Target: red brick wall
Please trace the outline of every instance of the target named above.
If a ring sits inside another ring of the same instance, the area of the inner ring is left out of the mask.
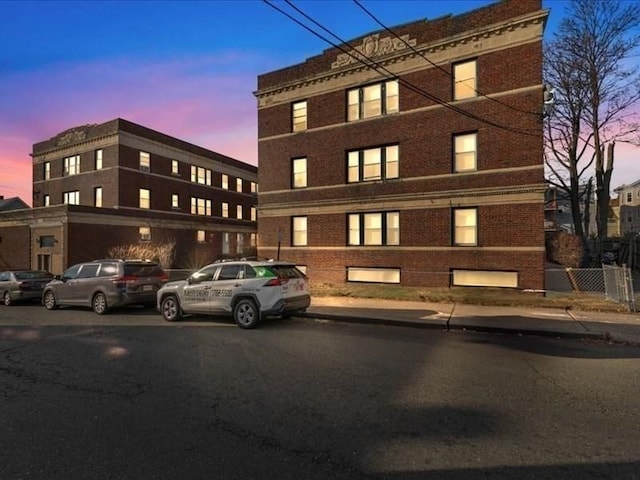
[[[18,226],[14,227],[0,227],[0,270],[21,269],[31,269],[30,263],[31,243],[30,230],[29,226]]]

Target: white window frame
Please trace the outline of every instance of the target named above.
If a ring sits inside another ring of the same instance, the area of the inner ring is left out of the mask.
[[[292,218],[292,229],[291,246],[308,246],[308,221],[307,216],[296,216]]]
[[[453,100],[462,100],[477,97],[477,62],[476,59],[457,63],[453,65]]]
[[[50,196],[49,194],[45,194],[44,196],[43,194],[43,206],[50,206]]]
[[[377,283],[400,284],[401,269],[397,268],[369,267],[347,267],[347,282],[354,282]]]
[[[150,163],[150,153],[142,151],[140,151],[139,154],[139,167],[140,171],[146,172],[150,172],[151,168]]]
[[[65,157],[64,159],[64,163],[63,176],[71,176],[80,173],[80,155],[73,155],[75,156]]]
[[[171,171],[172,175],[179,175],[179,164],[178,160],[171,160]]]
[[[347,121],[353,121],[381,116],[399,112],[399,84],[398,80],[389,80],[389,81],[372,84],[348,90],[347,95]]]
[[[308,113],[307,108],[307,100],[292,103],[292,108],[291,112],[292,118],[292,131],[295,132],[303,131],[307,130],[307,117]]]
[[[399,145],[395,144],[385,146],[347,152],[347,183],[356,183],[372,181],[381,181],[399,178]]]
[[[172,198],[171,196],[172,201],[172,205],[171,205],[173,209],[179,209],[179,195],[177,194],[172,194]]]
[[[139,228],[139,233],[140,241],[150,241],[151,239],[151,227],[142,226],[140,227]]]
[[[228,218],[229,216],[229,206],[228,202],[222,202],[221,215],[224,218]]]
[[[392,211],[390,212],[376,212],[356,213],[348,215],[348,246],[396,246],[400,245],[400,234],[399,211]]]
[[[197,230],[196,237],[197,244],[198,243],[206,243],[206,232],[203,230]]]
[[[51,163],[49,162],[45,162],[43,165],[43,179],[46,180],[50,180],[51,176]]]
[[[151,194],[149,189],[144,189],[140,188],[139,191],[139,208],[144,209],[150,209],[150,201],[151,203],[150,196]]]
[[[477,171],[477,132],[471,132],[473,133],[457,134],[453,136],[454,158],[454,172],[458,173],[474,171]]]
[[[242,220],[243,218],[243,206],[239,204],[239,205],[236,206],[236,218]]]
[[[222,174],[221,177],[221,188],[224,189],[228,190],[229,186],[229,178],[227,174]]]
[[[103,167],[103,149],[97,149],[95,152],[95,162],[94,167],[95,165],[95,170],[101,170]]]
[[[478,209],[474,207],[469,208],[454,208],[452,217],[453,219],[453,242],[454,246],[478,246]]]
[[[95,187],[94,190],[94,206],[100,208],[103,206],[103,191],[102,187]]]
[[[256,207],[251,207],[250,213],[250,217],[251,221],[257,221],[257,211]]]
[[[242,192],[243,190],[243,179],[241,178],[236,178],[236,191],[238,192]]]
[[[197,197],[191,197],[191,214],[201,216],[212,216],[212,202],[210,199],[206,199]]]
[[[79,192],[80,191],[77,190],[73,191],[63,192],[63,203],[65,204],[76,205],[80,205]]]
[[[292,188],[303,188],[307,187],[307,157],[301,157],[292,159]]]

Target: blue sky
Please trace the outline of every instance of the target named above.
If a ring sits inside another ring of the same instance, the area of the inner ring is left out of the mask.
[[[252,164],[257,164],[257,110],[254,95],[258,75],[304,61],[330,46],[262,1],[0,1],[0,113],[0,194],[6,197],[18,196],[31,204],[31,153],[33,143],[45,140],[70,127],[103,122],[120,117]],[[484,0],[416,0],[410,1],[362,0],[362,4],[388,26],[449,14],[459,14],[494,2]],[[297,0],[294,5],[347,41],[381,28],[350,0]],[[563,13],[568,0],[546,0],[542,7],[552,9],[547,34],[549,38]],[[296,14],[284,1],[275,1],[278,7]]]

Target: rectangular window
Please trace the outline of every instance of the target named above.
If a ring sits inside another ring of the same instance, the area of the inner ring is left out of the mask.
[[[482,271],[460,270],[452,270],[452,285],[457,286],[474,286],[495,287],[518,288],[518,273],[505,271]]]
[[[212,216],[212,202],[210,199],[206,199],[194,197],[191,197],[191,214],[195,215],[206,216]]]
[[[64,204],[68,204],[79,205],[79,191],[72,191],[68,192],[64,192],[63,195],[63,202]]]
[[[224,218],[228,218],[229,214],[229,206],[227,202],[222,202],[222,211],[221,209],[222,217]]]
[[[460,172],[473,171],[477,170],[477,133],[470,133],[468,134],[454,135],[454,172]]]
[[[240,233],[236,233],[236,253],[241,254],[244,252],[244,234]]]
[[[453,66],[454,86],[454,92],[453,96],[454,100],[459,100],[469,98],[477,97],[477,92],[476,87],[477,85],[476,60],[456,64]]]
[[[101,207],[103,206],[102,199],[102,187],[95,187],[94,190],[94,206],[97,207]]]
[[[222,247],[221,249],[223,254],[229,254],[230,250],[230,234],[227,232],[223,232],[222,235]]]
[[[303,188],[307,186],[307,158],[296,158],[292,160],[292,172],[293,176],[292,181],[292,188]]]
[[[237,178],[236,181],[236,191],[238,192],[242,192],[243,190],[243,179],[241,178]]]
[[[151,232],[150,227],[139,227],[139,236],[141,241],[150,241],[151,239]]]
[[[251,247],[256,247],[257,245],[257,234],[253,233],[251,233],[250,236],[250,243]]]
[[[228,175],[224,174],[222,174],[221,179],[221,186],[223,189],[227,189],[229,188],[228,183]]]
[[[352,246],[365,245],[400,245],[400,237],[399,212],[382,212],[378,213],[368,213],[350,214],[348,217],[348,245]]]
[[[179,175],[179,162],[176,160],[172,160],[171,163],[171,171],[172,175]]]
[[[307,246],[307,217],[306,216],[302,217],[292,217],[292,246]]]
[[[172,194],[172,208],[177,209],[179,208],[179,198],[178,194]]]
[[[43,206],[50,206],[50,195],[46,194],[43,197]]]
[[[50,162],[46,162],[42,165],[44,165],[44,169],[43,176],[44,180],[49,180],[50,178]]]
[[[399,172],[399,148],[397,144],[388,146],[348,152],[347,157],[347,177],[349,183],[383,180],[398,178]]]
[[[191,167],[191,182],[206,185],[211,185],[211,170],[202,167],[198,167],[193,165]]]
[[[37,266],[38,270],[50,272],[51,270],[51,255],[49,254],[38,254],[37,257]]]
[[[139,208],[145,209],[149,209],[150,207],[150,190],[146,189],[139,189]]]
[[[241,205],[237,205],[236,218],[239,219],[243,219],[243,206]]]
[[[250,213],[251,217],[250,217],[252,222],[253,221],[255,222],[257,219],[257,212],[255,207],[251,207]]]
[[[473,246],[477,245],[477,208],[457,208],[453,210],[453,225],[454,245],[459,246]]]
[[[384,283],[399,284],[400,282],[400,269],[394,268],[379,268],[347,267],[347,281],[352,282]]]
[[[302,101],[300,102],[296,102],[292,104],[292,131],[294,132],[303,131],[307,129],[307,101]]]
[[[80,173],[80,158],[79,154],[74,156],[64,158],[64,164],[63,175],[66,176],[76,175],[76,174]]]
[[[627,192],[626,198],[626,202],[628,203],[632,203],[632,192]]]
[[[347,91],[347,120],[352,121],[395,113],[399,111],[399,90],[397,79],[385,82],[366,86]]]
[[[200,243],[205,243],[206,241],[206,234],[204,230],[198,230],[197,233],[197,242]]]
[[[39,246],[42,247],[54,247],[55,245],[55,237],[52,235],[44,235],[39,238]]]
[[[103,149],[99,149],[95,151],[95,170],[101,170],[103,167]]]
[[[251,183],[251,193],[257,193],[257,183],[253,181]]]
[[[146,152],[141,151],[139,154],[139,167],[141,171],[146,172],[150,172],[150,154]]]

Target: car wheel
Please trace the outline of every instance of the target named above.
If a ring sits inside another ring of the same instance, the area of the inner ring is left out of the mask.
[[[249,329],[253,328],[258,324],[260,317],[260,313],[254,301],[250,299],[241,299],[236,304],[233,311],[233,317],[238,326],[245,329]]]
[[[57,308],[58,308],[55,297],[54,292],[50,290],[46,292],[45,293],[43,299],[44,306],[49,310],[53,310]]]
[[[162,300],[161,307],[161,312],[164,319],[169,322],[175,322],[181,319],[181,309],[177,297],[173,295],[169,295]]]
[[[107,300],[104,294],[99,292],[94,295],[92,302],[92,308],[95,313],[101,315],[106,313],[108,309]]]
[[[9,306],[13,304],[12,298],[10,292],[9,293],[8,291],[4,293],[3,298],[3,302],[5,306]]]

